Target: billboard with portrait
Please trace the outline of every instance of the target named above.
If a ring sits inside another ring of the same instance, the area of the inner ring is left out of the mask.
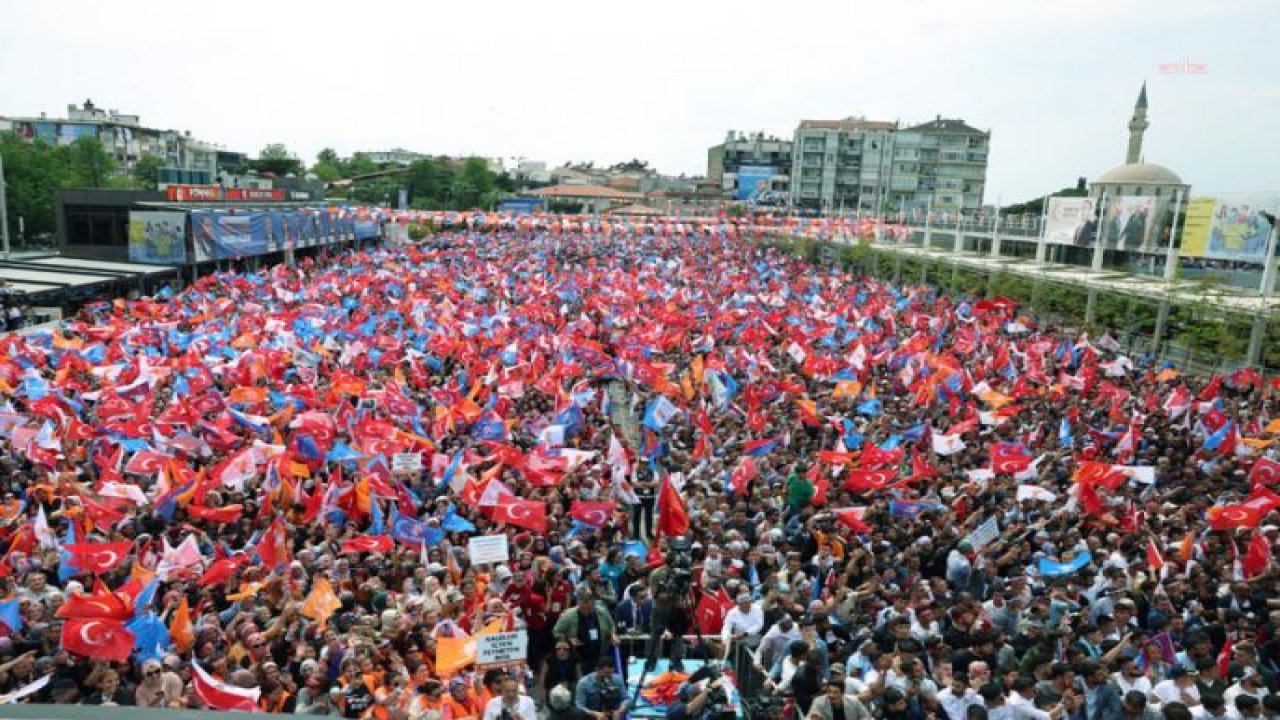
[[[267,250],[266,225],[260,218],[255,223],[255,217],[263,213],[230,213],[200,210],[191,212],[192,236],[196,260],[200,262],[236,258],[264,254]]]
[[[1267,253],[1267,244],[1272,228],[1270,221],[1262,213],[1269,213],[1274,217],[1280,210],[1280,194],[1274,193],[1224,195],[1217,197],[1205,256],[1209,258],[1263,262]]]
[[[185,229],[186,215],[181,212],[131,211],[129,215],[129,259],[134,262],[179,265],[186,263]]]
[[[1045,225],[1045,241],[1050,244],[1091,246],[1097,234],[1097,220],[1095,214],[1095,202],[1092,198],[1069,197],[1050,197],[1048,204]]]
[[[1130,251],[1152,251],[1152,231],[1156,206],[1155,197],[1120,197],[1108,199],[1104,212],[1105,219],[1102,224],[1102,235],[1107,248]]]
[[[738,183],[735,199],[751,201],[756,200],[769,193],[771,182],[775,174],[774,168],[770,166],[756,166],[744,165],[739,167],[737,175]]]

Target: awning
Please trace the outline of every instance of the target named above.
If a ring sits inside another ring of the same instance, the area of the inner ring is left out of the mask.
[[[131,283],[149,276],[175,273],[179,268],[168,266],[74,258],[58,256],[49,256],[0,261],[0,279],[6,280],[14,290],[28,295],[47,294],[120,282]]]

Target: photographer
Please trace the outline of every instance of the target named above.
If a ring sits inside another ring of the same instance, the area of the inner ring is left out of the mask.
[[[615,674],[612,659],[601,657],[597,664],[596,671],[583,677],[578,683],[574,695],[574,700],[578,710],[591,720],[619,720],[628,708],[628,702],[625,696],[625,688],[621,677]]]
[[[706,720],[711,717],[711,708],[714,704],[714,700],[724,695],[722,677],[717,677],[700,688],[696,682],[686,682],[679,688],[677,700],[667,708],[666,720]]]
[[[654,599],[650,627],[650,636],[647,649],[646,672],[655,669],[664,633],[669,632],[672,638],[671,671],[681,671],[684,651],[684,634],[688,631],[691,613],[689,598],[692,579],[692,565],[691,548],[688,538],[676,537],[670,540],[665,564],[650,575],[650,588]]]

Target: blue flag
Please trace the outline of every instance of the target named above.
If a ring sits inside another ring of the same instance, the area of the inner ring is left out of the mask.
[[[1068,419],[1064,417],[1061,421],[1059,431],[1059,442],[1061,447],[1065,448],[1073,446],[1072,428]]]
[[[365,457],[342,442],[337,442],[326,457],[326,462],[340,462],[353,461]]]
[[[656,431],[662,430],[679,411],[665,396],[659,396],[656,400],[652,401],[646,410],[643,421],[644,426]]]
[[[1090,552],[1084,551],[1068,562],[1064,563],[1054,561],[1043,558],[1039,559],[1038,567],[1040,574],[1047,577],[1067,575],[1072,574],[1080,570],[1090,563],[1092,559]]]
[[[140,591],[135,601],[135,619],[140,618],[144,613],[148,611],[150,606],[153,601],[159,585],[159,580],[154,579]]]
[[[441,529],[446,532],[473,532],[477,529],[474,524],[457,514],[455,506],[451,503],[448,507],[441,521]]]
[[[19,605],[19,600],[16,598],[6,602],[0,603],[0,622],[9,628],[11,634],[21,631],[23,627],[23,623],[20,612]]]
[[[152,611],[126,623],[126,628],[135,635],[135,649],[138,661],[154,660],[162,660],[172,646],[172,642],[168,631],[163,621]]]
[[[412,545],[424,545],[433,546],[439,543],[443,538],[443,531],[407,516],[401,515],[397,512],[393,512],[392,520],[391,535],[396,541]]]

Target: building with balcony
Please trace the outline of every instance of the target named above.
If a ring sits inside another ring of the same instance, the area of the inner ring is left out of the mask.
[[[888,212],[932,208],[971,214],[981,209],[991,133],[971,127],[962,120],[937,117],[934,121],[905,127],[899,123],[851,117],[840,120],[802,120],[794,136],[791,187],[792,202],[802,208],[833,212]]]
[[[139,160],[145,157],[159,158],[163,163],[157,179],[158,184],[208,184],[216,181],[220,173],[243,165],[246,155],[192,137],[191,132],[145,127],[138,116],[121,113],[117,110],[99,108],[89,99],[81,105],[68,105],[66,118],[50,118],[43,112],[37,117],[12,117],[0,119],[0,131],[11,131],[25,138],[54,145],[68,145],[83,137],[95,137],[116,161],[118,171],[123,174],[131,172]]]
[[[727,196],[742,200],[784,196],[790,192],[790,178],[793,162],[793,141],[759,133],[743,133],[730,130],[723,142],[708,149],[707,178]]]

